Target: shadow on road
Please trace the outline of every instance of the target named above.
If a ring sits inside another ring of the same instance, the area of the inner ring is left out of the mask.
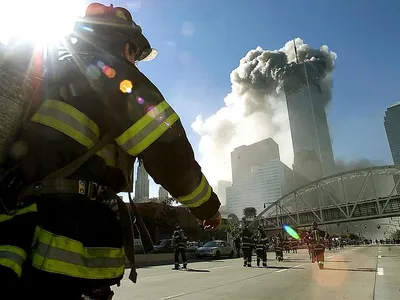
[[[376,269],[374,268],[334,268],[324,267],[323,270],[343,271],[356,272],[376,272]]]
[[[309,259],[290,259],[288,258],[283,260],[286,262],[300,262],[309,261]]]
[[[278,266],[268,266],[267,269],[276,269],[280,270],[293,269],[305,269],[303,268],[298,267],[294,267]]]
[[[210,272],[210,270],[200,269],[188,269],[185,271],[190,272],[201,272],[206,273]]]
[[[325,261],[325,263],[335,262],[336,263],[341,263],[339,262],[348,263],[352,261],[347,260],[327,260],[329,261]]]

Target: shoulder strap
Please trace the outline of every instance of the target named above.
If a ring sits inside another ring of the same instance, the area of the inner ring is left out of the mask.
[[[93,155],[100,150],[107,144],[112,141],[113,141],[114,137],[108,132],[91,148],[83,155],[78,158],[70,163],[70,164],[50,174],[44,178],[44,180],[60,178],[65,178],[71,175],[72,174],[80,167]]]

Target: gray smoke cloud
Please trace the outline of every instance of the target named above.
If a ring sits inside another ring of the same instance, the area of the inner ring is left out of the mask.
[[[289,126],[285,96],[283,90],[283,84],[285,80],[285,75],[297,64],[293,41],[288,41],[283,48],[276,50],[265,50],[260,47],[249,51],[240,61],[239,66],[231,72],[230,77],[233,90],[224,98],[225,105],[213,115],[205,119],[200,114],[192,124],[192,129],[200,135],[199,151],[201,156],[200,161],[204,172],[208,177],[210,182],[214,183],[218,180],[231,180],[230,152],[237,146],[254,143],[265,138],[271,137],[280,145],[281,160],[291,167],[293,160],[293,152]],[[330,75],[334,67],[337,55],[325,45],[315,49],[304,43],[302,39],[296,37],[295,42],[297,50],[299,63],[307,62],[317,70],[323,91],[323,100],[327,105],[331,98],[332,81]]]
[[[344,172],[359,169],[371,167],[384,165],[383,161],[377,161],[371,160],[364,158],[360,159],[347,161],[340,159],[335,161],[336,173]]]

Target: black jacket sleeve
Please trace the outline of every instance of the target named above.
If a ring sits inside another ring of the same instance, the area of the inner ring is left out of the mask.
[[[122,62],[114,62],[112,66],[116,71],[114,77],[106,82],[106,86],[102,85],[102,90],[106,87],[109,108],[113,119],[115,120],[108,122],[118,124],[117,130],[121,135],[115,140],[121,148],[132,156],[136,156],[143,161],[146,170],[156,183],[160,184],[176,199],[190,210],[199,220],[207,220],[216,214],[220,206],[220,201],[205,178],[198,163],[196,162],[193,151],[179,117],[166,101],[161,93],[148,78],[133,65]],[[128,86],[128,90],[124,89]]]

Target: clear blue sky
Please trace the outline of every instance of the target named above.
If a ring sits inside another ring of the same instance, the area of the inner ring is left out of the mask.
[[[196,153],[200,137],[189,127],[199,113],[206,118],[224,106],[223,99],[231,91],[230,72],[237,67],[241,58],[250,50],[260,46],[268,50],[280,49],[286,42],[294,37],[299,37],[316,49],[325,44],[338,55],[333,76],[334,80],[333,99],[328,114],[335,158],[349,160],[366,158],[388,164],[392,161],[383,125],[383,117],[386,108],[400,99],[399,87],[400,83],[400,41],[399,37],[400,23],[400,1],[392,0],[375,1],[371,0],[293,0],[281,1],[259,0],[156,0],[98,1],[102,3],[128,7],[150,41],[159,51],[159,56],[154,61],[140,64],[140,68],[159,88],[181,117]],[[154,185],[151,190],[151,196],[157,195],[157,189]]]
[[[223,104],[223,99],[231,89],[229,75],[247,51],[260,45],[265,49],[279,49],[292,37],[299,37],[312,46],[317,47],[325,44],[338,55],[333,75],[334,79],[333,99],[328,115],[335,157],[348,160],[366,158],[390,164],[392,160],[383,125],[383,117],[386,108],[400,99],[400,41],[399,37],[400,23],[400,1],[342,0],[337,1],[297,0],[290,1],[222,0],[151,0],[121,2],[116,4],[130,4],[134,16],[152,43],[160,52],[159,57],[151,63],[142,63],[140,67],[159,88],[181,116],[195,150],[199,137],[191,130],[190,125],[199,113],[206,117],[216,112]],[[188,22],[193,26],[184,26],[192,36],[182,34],[182,26]]]

